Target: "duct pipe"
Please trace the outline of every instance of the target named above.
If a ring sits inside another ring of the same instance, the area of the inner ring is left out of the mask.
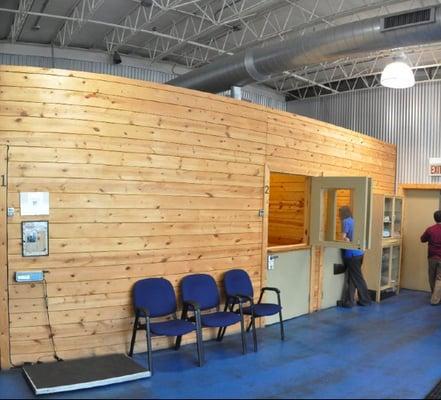
[[[369,52],[404,47],[441,41],[441,6],[433,7],[433,21],[428,23],[416,24],[383,31],[382,26],[384,17],[377,17],[334,27],[325,30],[307,34],[301,37],[289,37],[281,42],[272,41],[264,46],[255,47],[244,50],[232,56],[226,56],[214,62],[169,81],[167,84],[215,93],[227,90],[233,86],[243,86],[254,82],[268,79],[271,75],[303,66],[328,61],[332,61],[342,57],[359,55]]]

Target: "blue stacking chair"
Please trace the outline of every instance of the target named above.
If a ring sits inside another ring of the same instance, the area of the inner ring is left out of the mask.
[[[232,311],[235,305],[234,300],[240,297],[244,301],[248,302],[249,306],[242,307],[242,314],[251,316],[251,321],[247,329],[248,332],[252,326],[253,330],[254,350],[257,351],[257,342],[255,326],[255,319],[257,318],[279,314],[281,339],[284,340],[284,328],[282,314],[282,307],[280,297],[280,290],[272,287],[263,287],[257,304],[253,303],[254,293],[251,280],[247,272],[241,269],[235,269],[227,272],[224,277],[224,286],[227,297],[227,302],[226,304]],[[262,299],[265,291],[272,291],[276,293],[277,297],[277,304],[271,303],[262,303]]]
[[[202,327],[207,327],[222,328],[225,334],[226,327],[239,323],[241,327],[242,349],[244,355],[246,352],[246,343],[244,322],[242,310],[242,302],[240,298],[234,299],[239,306],[239,312],[235,312],[227,311],[227,307],[224,311],[219,311],[220,301],[219,292],[215,281],[212,276],[205,274],[195,274],[184,277],[181,283],[182,294],[183,302],[189,305],[188,311],[191,311],[191,304],[196,303],[199,305],[201,312],[205,310],[216,309],[216,312],[207,313],[200,316]],[[223,337],[219,333],[216,340],[221,341]],[[180,338],[177,339],[179,344]]]
[[[183,319],[177,319],[176,312],[177,308],[176,297],[174,290],[170,282],[163,278],[147,278],[139,281],[135,283],[133,291],[133,297],[135,313],[135,319],[129,354],[132,358],[137,332],[139,330],[145,330],[147,342],[147,353],[149,370],[153,373],[152,358],[152,346],[151,339],[152,335],[165,336],[175,336],[180,338],[184,335],[196,331],[197,341],[197,347],[199,366],[203,366],[204,360],[200,314],[200,307],[196,304],[191,302],[191,306],[195,314],[195,322],[191,322]],[[157,322],[151,322],[152,318],[169,316],[173,316],[172,320]],[[180,346],[180,342],[176,344],[175,349],[178,350]],[[140,323],[141,318],[145,318],[145,324]],[[190,306],[186,302],[184,308]]]

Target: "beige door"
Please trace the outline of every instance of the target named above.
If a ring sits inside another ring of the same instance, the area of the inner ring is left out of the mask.
[[[403,236],[403,249],[401,279],[401,287],[415,290],[430,291],[427,275],[427,244],[420,243],[420,237],[427,227],[434,224],[433,213],[440,208],[440,190],[405,190]]]

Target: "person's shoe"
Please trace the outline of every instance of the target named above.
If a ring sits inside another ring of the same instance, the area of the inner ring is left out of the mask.
[[[369,303],[358,301],[357,300],[357,304],[360,306],[369,306],[373,303],[371,302],[367,302]]]
[[[350,308],[354,307],[352,306],[354,305],[349,302],[345,302],[341,300],[338,300],[337,303],[337,307]]]

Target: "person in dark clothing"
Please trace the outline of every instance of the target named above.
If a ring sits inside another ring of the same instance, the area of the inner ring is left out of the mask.
[[[358,305],[367,306],[371,304],[371,299],[368,290],[367,285],[362,273],[362,265],[364,253],[362,250],[354,249],[343,249],[343,260],[346,270],[344,293],[343,292],[342,300],[338,304],[343,307],[352,307],[355,303],[355,291],[358,290]],[[354,222],[350,208],[346,206],[344,206],[339,209],[339,215],[342,222],[342,232],[343,240],[350,242],[353,240],[353,236]]]
[[[428,277],[432,295],[431,296],[431,305],[439,305],[441,301],[441,210],[437,210],[434,214],[435,225],[428,227],[421,237],[421,242],[428,242]]]

